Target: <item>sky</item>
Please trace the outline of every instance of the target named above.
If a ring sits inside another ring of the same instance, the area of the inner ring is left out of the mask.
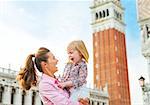
[[[65,65],[67,61],[67,55],[66,48],[69,42],[73,40],[80,39],[84,41],[86,45],[90,55],[88,66],[88,86],[91,87],[93,83],[93,60],[92,37],[91,16],[91,12],[90,7],[93,1],[94,0],[0,0],[0,67],[10,68],[14,70],[18,71],[23,64],[25,59],[27,55],[31,53],[35,53],[38,48],[43,46],[49,48],[53,53],[59,61],[58,66],[59,70],[57,74],[62,74]],[[121,0],[122,5],[125,9],[125,15],[124,19],[126,26],[125,34],[126,34],[127,57],[130,87],[131,99],[132,105],[143,105],[142,96],[142,92],[139,83],[138,79],[139,79],[141,75],[145,77],[148,83],[147,67],[147,63],[145,59],[141,53],[141,40],[137,17],[136,8],[136,0]]]

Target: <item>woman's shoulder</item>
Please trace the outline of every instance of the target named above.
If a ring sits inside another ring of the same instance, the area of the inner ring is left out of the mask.
[[[49,87],[49,89],[53,89],[56,88],[56,85],[54,80],[47,78],[41,78],[40,82],[39,83],[39,90],[47,90]]]
[[[53,78],[47,75],[43,74],[40,79],[40,83],[45,84],[54,84],[55,78]]]

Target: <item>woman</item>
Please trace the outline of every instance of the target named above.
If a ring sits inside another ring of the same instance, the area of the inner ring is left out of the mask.
[[[54,74],[57,70],[57,68],[56,66],[58,61],[49,49],[42,47],[40,48],[39,48],[36,54],[30,54],[27,58],[25,63],[25,67],[21,69],[18,75],[17,76],[17,80],[18,80],[21,87],[25,90],[29,90],[32,86],[36,86],[37,82],[37,77],[35,67],[41,72],[42,72],[42,76],[39,85],[39,93],[42,100],[44,104],[45,105],[89,105],[87,100],[81,99],[80,98],[78,102],[73,102],[73,101],[69,99],[69,97],[68,93],[64,90],[58,87],[58,85],[59,81],[56,79]],[[33,62],[32,58],[35,57],[34,62]]]

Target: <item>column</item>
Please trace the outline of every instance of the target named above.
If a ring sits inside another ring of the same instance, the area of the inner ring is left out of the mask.
[[[92,100],[90,98],[90,105],[92,105]]]
[[[97,105],[97,101],[94,101],[94,105]]]
[[[39,95],[39,91],[36,91],[35,100],[35,105],[42,105],[40,96]]]
[[[149,91],[147,95],[148,99],[148,105],[150,105],[150,93]]]
[[[149,82],[150,84],[150,56],[147,57],[148,66],[148,70]]]
[[[148,93],[144,93],[143,96],[143,105],[148,105],[148,101],[147,98],[148,100],[147,94]]]
[[[146,92],[144,92],[143,97],[144,105],[150,105],[150,92],[148,91]]]
[[[1,99],[3,99],[3,104],[11,104],[11,89],[13,89],[9,86],[5,86],[4,92],[3,96],[5,96]]]
[[[14,99],[13,103],[15,103],[12,105],[22,105],[22,90],[18,87],[16,87],[15,90]]]
[[[109,105],[109,101],[107,99],[106,101],[106,105]]]
[[[26,92],[25,99],[24,100],[25,104],[23,105],[32,105],[32,91],[30,90]]]
[[[103,105],[102,101],[101,103],[100,101],[100,105]]]

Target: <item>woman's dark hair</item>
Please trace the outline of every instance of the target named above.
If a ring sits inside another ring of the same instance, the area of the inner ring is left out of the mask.
[[[41,63],[42,61],[47,62],[48,57],[47,54],[49,51],[50,53],[50,50],[44,47],[42,47],[38,49],[37,53],[28,55],[27,59],[26,57],[25,65],[24,67],[20,69],[19,73],[16,78],[19,82],[20,86],[25,90],[29,90],[31,87],[32,86],[36,86],[37,82],[37,79],[35,67],[35,65],[37,69],[41,72],[43,72],[42,70]],[[33,62],[32,58],[35,57],[34,62]]]

